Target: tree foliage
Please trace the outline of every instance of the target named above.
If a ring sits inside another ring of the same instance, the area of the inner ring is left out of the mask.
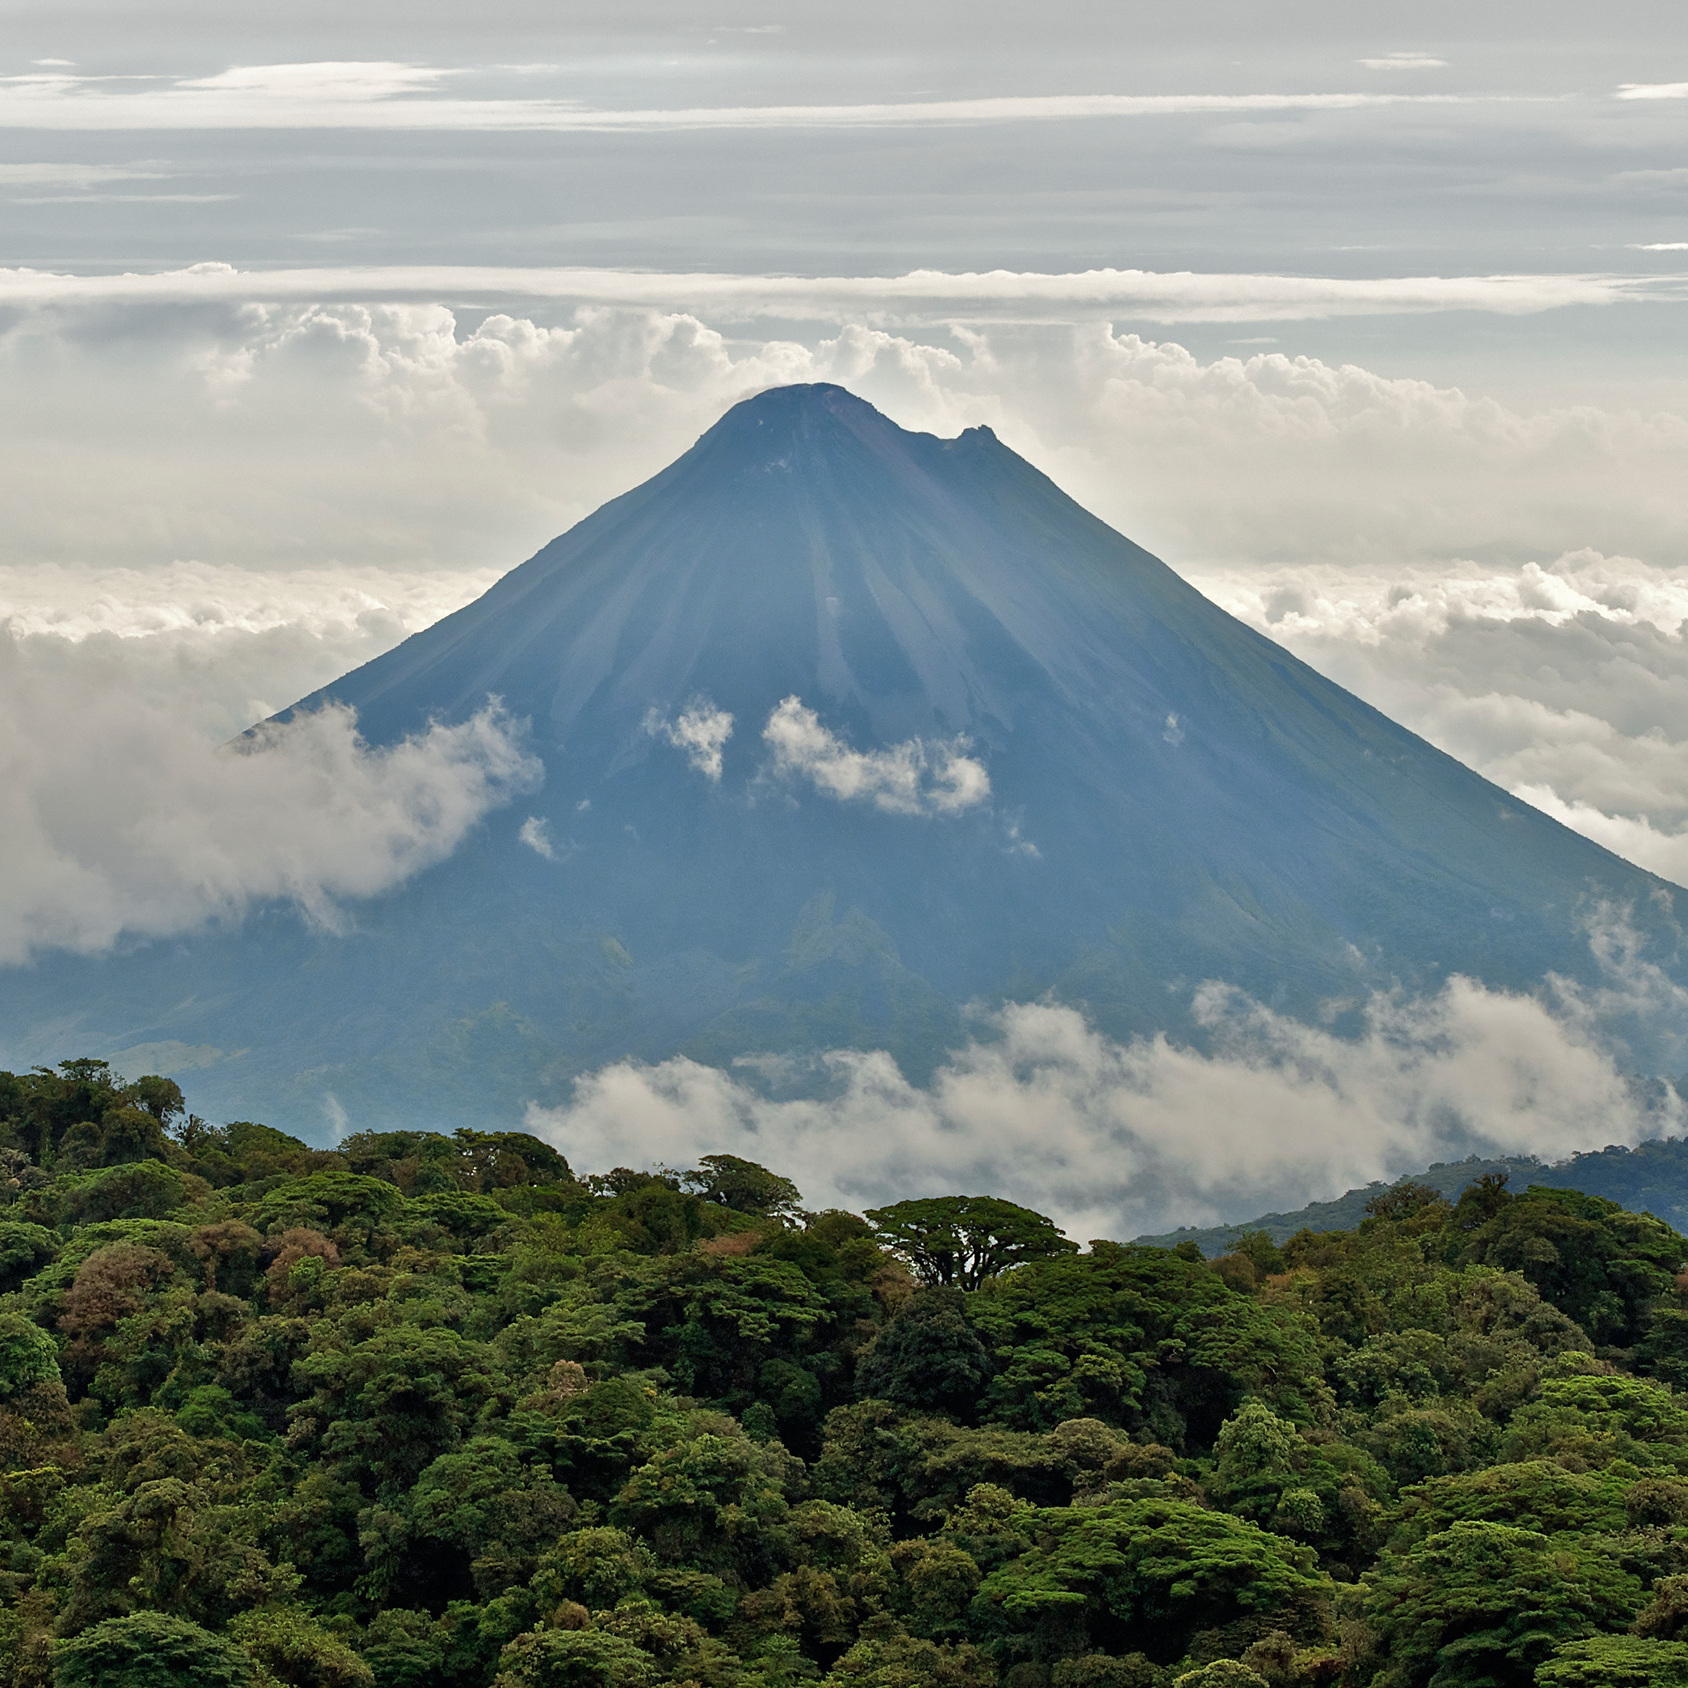
[[[1463,1192],[1404,1187],[1381,1195],[1353,1231],[1243,1236],[1224,1258],[1102,1240],[1080,1251],[1046,1217],[990,1197],[921,1198],[858,1215],[806,1211],[791,1180],[736,1156],[578,1177],[555,1148],[521,1132],[362,1132],[322,1150],[253,1122],[208,1125],[166,1079],[126,1081],[95,1060],[0,1079],[0,1688],[243,1684],[250,1688],[1355,1688],[1688,1688],[1688,1245],[1660,1221],[1567,1190],[1513,1189],[1497,1172]]]
[[[254,1678],[251,1661],[241,1648],[192,1623],[149,1610],[125,1617],[107,1620],[60,1644],[55,1651],[54,1688],[187,1688],[247,1688]]]
[[[882,1244],[907,1260],[922,1282],[974,1291],[986,1280],[1024,1262],[1076,1252],[1076,1247],[1044,1216],[996,1197],[926,1197],[866,1211]]]

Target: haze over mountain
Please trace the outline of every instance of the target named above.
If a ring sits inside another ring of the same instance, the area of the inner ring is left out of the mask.
[[[566,1095],[572,1077],[628,1055],[654,1061],[680,1051],[719,1066],[744,1056],[883,1047],[917,1080],[969,1035],[968,1006],[1053,998],[1116,1038],[1160,1030],[1199,1041],[1196,987],[1220,980],[1285,1013],[1347,1024],[1373,990],[1431,991],[1456,972],[1506,990],[1593,976],[1588,927],[1622,910],[1650,959],[1675,979],[1685,972],[1669,887],[1501,791],[1248,629],[1075,502],[982,427],[948,440],[906,432],[839,387],[773,389],[737,406],[671,467],[577,525],[470,605],[295,707],[348,704],[376,745],[474,715],[494,698],[528,729],[544,783],[398,892],[357,906],[349,932],[324,932],[277,908],[241,926],[97,958],[51,957],[0,976],[11,1060],[96,1049],[195,1071],[195,1105],[316,1133],[340,1109],[358,1125],[477,1123]]]

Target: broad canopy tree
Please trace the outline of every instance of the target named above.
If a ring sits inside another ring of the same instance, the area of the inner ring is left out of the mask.
[[[883,1246],[905,1259],[922,1283],[975,1291],[984,1281],[1023,1263],[1077,1252],[1077,1247],[1045,1216],[1002,1199],[980,1196],[911,1199],[865,1212]]]

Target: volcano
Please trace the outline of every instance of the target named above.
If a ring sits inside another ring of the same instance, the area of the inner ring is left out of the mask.
[[[814,384],[767,391],[736,406],[674,465],[581,522],[465,608],[294,707],[349,704],[375,744],[473,714],[494,697],[527,728],[546,775],[538,794],[492,816],[454,857],[356,911],[350,932],[327,935],[276,909],[239,927],[96,959],[53,958],[0,980],[13,1040],[51,1058],[88,1048],[192,1063],[195,1102],[318,1133],[328,1110],[366,1126],[480,1124],[565,1095],[573,1076],[619,1058],[797,1056],[839,1047],[884,1048],[917,1080],[967,1037],[971,1010],[1038,998],[1072,1003],[1109,1034],[1201,1036],[1190,1005],[1202,981],[1221,980],[1288,1014],[1335,1016],[1379,988],[1433,989],[1455,972],[1507,989],[1590,975],[1590,912],[1624,908],[1665,970],[1682,975],[1667,886],[1500,790],[1243,625],[1074,501],[982,426],[948,440],[907,432],[840,387]]]

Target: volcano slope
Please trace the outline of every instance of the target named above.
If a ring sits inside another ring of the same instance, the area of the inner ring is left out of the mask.
[[[228,1111],[264,1104],[277,1124],[319,1130],[329,1094],[361,1124],[459,1125],[566,1095],[571,1076],[623,1056],[727,1061],[744,1055],[882,1046],[918,1079],[966,1036],[966,1007],[1049,996],[1079,1007],[1106,1032],[1193,1035],[1192,992],[1220,979],[1297,1016],[1389,986],[1430,990],[1456,971],[1506,989],[1590,975],[1589,920],[1627,910],[1655,963],[1684,976],[1669,887],[1501,791],[1251,631],[1079,505],[983,427],[948,440],[907,432],[840,387],[815,385],[772,390],[739,404],[669,469],[588,517],[467,607],[296,706],[349,703],[375,744],[475,712],[492,695],[529,727],[546,776],[538,794],[494,815],[456,855],[327,935],[276,909],[234,930],[10,971],[0,987],[14,1045],[43,1060],[86,1049],[196,1049],[195,1093]]]

